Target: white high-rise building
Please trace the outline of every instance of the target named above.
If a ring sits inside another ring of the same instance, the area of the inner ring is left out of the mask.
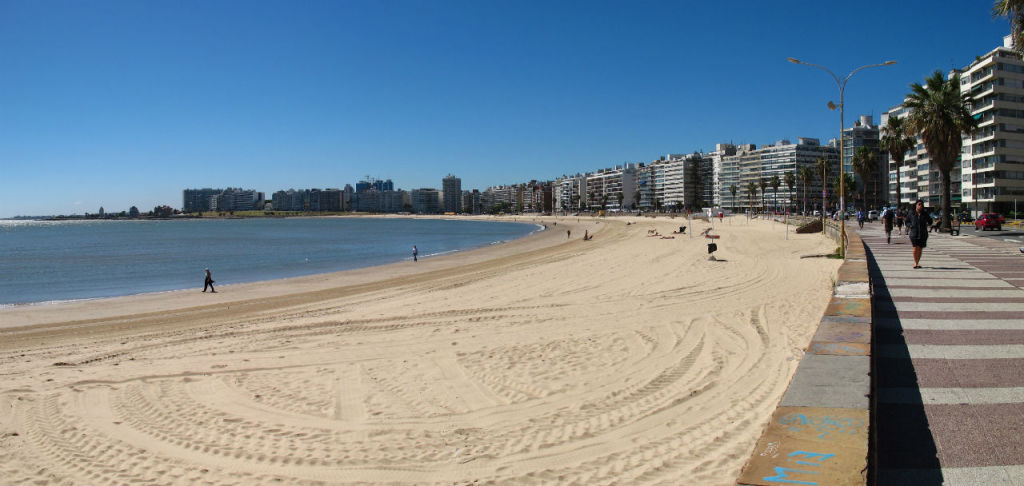
[[[982,212],[999,212],[1005,215],[1013,211],[1016,199],[1024,202],[1024,62],[1019,54],[1012,49],[1012,39],[1008,35],[1001,46],[980,57],[961,71],[960,92],[970,95],[973,116],[979,123],[977,132],[972,136],[964,136],[961,158],[958,177],[952,180],[961,182],[960,190],[952,193],[954,201],[960,196],[963,205],[977,215]]]

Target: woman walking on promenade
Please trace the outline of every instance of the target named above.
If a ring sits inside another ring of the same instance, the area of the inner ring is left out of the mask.
[[[915,204],[915,208],[908,216],[908,230],[910,240],[913,246],[914,268],[917,269],[922,268],[919,264],[923,249],[926,245],[929,227],[932,223],[932,219],[928,213],[924,210],[923,201],[919,198]]]

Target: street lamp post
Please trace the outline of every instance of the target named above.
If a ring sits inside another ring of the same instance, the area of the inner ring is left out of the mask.
[[[840,132],[839,142],[840,142],[839,152],[840,170],[840,227],[840,257],[845,258],[846,243],[845,226],[845,194],[843,152],[844,146],[842,133],[845,128],[844,113],[844,96],[845,86],[854,73],[867,68],[891,65],[896,64],[896,61],[887,61],[883,63],[862,66],[852,71],[848,74],[842,80],[831,71],[822,66],[798,60],[794,58],[787,58],[787,61],[797,64],[801,64],[822,69],[832,76],[836,82],[839,90]],[[836,105],[830,101],[827,106],[832,110],[836,109]]]

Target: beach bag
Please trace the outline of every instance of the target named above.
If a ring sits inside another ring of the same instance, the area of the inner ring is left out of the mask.
[[[715,243],[709,243],[708,246],[708,253],[710,254],[717,250],[717,244]]]

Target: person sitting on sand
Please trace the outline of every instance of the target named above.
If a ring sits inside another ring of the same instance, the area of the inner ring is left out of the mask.
[[[686,228],[686,226],[680,226],[678,231],[674,231],[673,234],[685,234]]]

